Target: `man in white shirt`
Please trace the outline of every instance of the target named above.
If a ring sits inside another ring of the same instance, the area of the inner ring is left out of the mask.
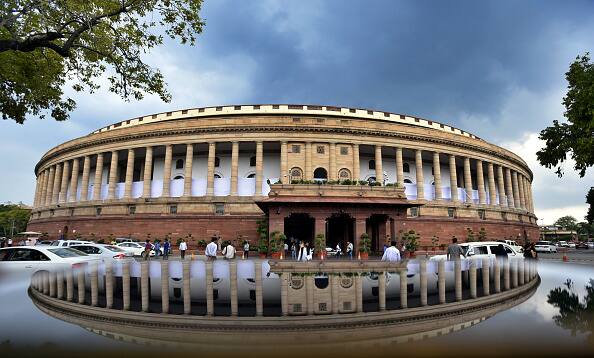
[[[385,250],[384,254],[382,258],[382,261],[393,262],[397,262],[401,260],[400,252],[396,247],[396,241],[391,241],[391,246]]]
[[[226,260],[234,259],[235,257],[235,251],[236,251],[234,247],[231,243],[232,242],[228,242],[223,251],[223,255]]]
[[[205,250],[205,254],[208,260],[216,260],[217,254],[218,245],[216,244],[217,238],[212,236],[211,241],[208,245],[207,245]]]
[[[179,243],[179,247],[181,258],[183,261],[185,257],[185,253],[187,249],[187,244],[183,238],[180,244]]]

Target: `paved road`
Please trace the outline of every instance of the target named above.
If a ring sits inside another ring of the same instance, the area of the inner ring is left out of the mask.
[[[563,261],[563,256],[566,256],[569,262],[584,263],[594,264],[594,249],[567,249],[567,252],[549,253],[539,253],[539,260]]]

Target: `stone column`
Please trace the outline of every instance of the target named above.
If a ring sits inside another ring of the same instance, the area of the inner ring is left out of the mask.
[[[107,260],[105,262],[105,292],[106,304],[106,308],[110,309],[113,308],[113,291],[114,287],[113,268],[113,261]]]
[[[183,273],[182,271],[183,291],[183,298],[184,314],[189,315],[191,314],[191,300],[190,269],[191,261],[184,260],[182,263]]]
[[[403,160],[403,149],[400,147],[396,147],[395,153],[396,163],[396,182],[399,183],[402,188],[404,185],[404,181]]]
[[[192,183],[193,155],[193,151],[194,145],[191,143],[186,145],[186,154],[184,172],[184,193],[183,195],[187,197],[192,196]]]
[[[530,270],[529,261],[525,259],[523,260],[524,276],[524,284],[527,284],[530,280]]]
[[[487,257],[482,259],[482,272],[483,292],[484,296],[486,296],[490,295],[489,278],[489,273],[490,259]]]
[[[455,157],[454,155],[449,155],[450,180],[451,200],[454,202],[459,202],[457,187],[457,173]]]
[[[354,249],[356,254],[360,253],[359,252],[359,244],[362,233],[366,233],[366,218],[364,217],[355,217],[355,221],[354,240]]]
[[[80,201],[87,201],[88,199],[88,190],[90,174],[90,167],[91,159],[89,155],[88,155],[84,157],[83,166],[82,180],[81,185],[81,194]]]
[[[312,143],[310,142],[306,142],[305,145],[305,158],[304,179],[307,180],[312,180],[313,178],[312,163],[312,158],[311,151]]]
[[[238,168],[239,146],[239,142],[235,141],[232,143],[232,147],[231,170],[231,185],[230,196],[238,196]]]
[[[511,284],[512,288],[514,288],[518,287],[518,260],[516,259],[512,260],[514,261],[510,261],[511,271]]]
[[[314,287],[315,285],[313,276],[306,276],[305,278],[306,300],[306,309],[307,315],[313,315],[315,311],[314,306]]]
[[[445,259],[444,261],[443,259],[438,261],[438,288],[439,300],[440,304],[442,304],[446,303],[445,286],[446,282],[445,271]]]
[[[165,261],[161,261],[161,293],[162,313],[166,314],[169,313],[169,264],[168,260],[163,260]]]
[[[263,142],[260,141],[256,143],[256,162],[255,191],[255,195],[260,196],[262,195],[263,177]]]
[[[495,258],[493,270],[494,270],[493,277],[494,275],[494,287],[495,293],[497,293],[501,292],[501,277],[499,259]]]
[[[468,203],[473,203],[472,198],[472,181],[470,164],[470,160],[467,156],[464,159],[464,182],[466,194],[465,198],[465,202]]]
[[[256,316],[263,316],[263,293],[262,270],[262,261],[259,260],[255,262],[255,278],[256,300]]]
[[[43,294],[45,295],[49,295],[50,291],[50,277],[49,272],[44,272],[43,275]]]
[[[130,310],[130,263],[128,262],[123,262],[122,265],[122,284],[123,306],[123,310],[127,311]]]
[[[477,266],[475,258],[471,258],[470,261],[469,275],[470,287],[470,297],[473,298],[477,298]]]
[[[44,207],[46,204],[47,191],[47,187],[49,175],[49,171],[47,169],[42,172],[42,187],[39,200],[39,207]]]
[[[216,149],[216,143],[212,142],[209,142],[207,172],[207,189],[206,196],[214,196],[214,177]]]
[[[495,207],[497,199],[496,190],[494,171],[494,168],[493,163],[488,163],[488,171],[487,175],[488,175],[489,197],[490,205]]]
[[[380,272],[378,278],[378,293],[379,307],[379,311],[385,311],[386,309],[386,273],[384,272]]]
[[[486,205],[486,195],[484,179],[483,167],[483,163],[482,160],[476,160],[477,170],[477,184],[479,196],[479,204],[484,205]]]
[[[40,191],[41,173],[37,174],[36,172],[36,182],[34,195],[33,208],[37,208],[38,204],[38,200]]]
[[[287,184],[288,172],[287,174],[288,168],[288,145],[287,141],[281,141],[280,163],[280,172],[279,177],[280,181],[284,184]]]
[[[408,289],[407,285],[408,285],[407,273],[408,273],[407,269],[404,269],[399,272],[400,284],[400,298],[401,308],[405,310],[408,306],[407,299],[408,294],[407,289]]]
[[[338,176],[337,174],[336,163],[336,143],[332,142],[329,145],[329,179],[332,180],[337,180]]]
[[[425,306],[428,304],[427,299],[427,262],[424,258],[419,261],[420,265],[420,296],[421,306]]]
[[[57,282],[56,273],[54,272],[49,272],[49,296],[52,297],[56,297],[56,280]]]
[[[66,297],[67,301],[72,302],[73,302],[74,296],[74,289],[73,274],[73,270],[71,269],[67,269],[65,270],[66,282]]]
[[[98,264],[96,263],[91,263],[90,265],[90,269],[91,291],[91,305],[93,306],[97,306],[98,304]]]
[[[511,171],[512,177],[512,184],[514,200],[514,207],[518,209],[522,207],[521,200],[521,192],[519,188],[518,181],[517,173],[515,171]]]
[[[360,167],[359,148],[359,144],[353,144],[353,179],[358,181],[359,179],[360,181]]]
[[[435,194],[435,200],[442,200],[441,174],[440,163],[440,155],[438,152],[434,152],[433,155],[433,166]]]
[[[498,186],[499,200],[499,206],[504,207],[508,206],[507,199],[505,188],[505,183],[503,171],[503,167],[499,165],[498,164],[497,171]]]
[[[376,145],[375,148],[375,173],[376,181],[377,181],[383,184],[384,182],[383,170],[382,151],[382,146],[380,145]]]
[[[84,266],[78,269],[77,281],[78,301],[79,304],[84,304],[85,302],[85,270]]]
[[[417,200],[422,200],[425,198],[424,195],[424,180],[423,169],[422,156],[422,152],[419,148],[415,152],[416,175],[417,195]]]
[[[514,194],[512,190],[512,177],[511,172],[509,168],[505,168],[506,178],[506,191],[508,207],[514,208],[515,206]]]
[[[48,173],[48,178],[46,186],[46,195],[44,203],[44,206],[48,206],[52,204],[53,198],[53,189],[55,177],[55,166],[51,166]]]
[[[214,316],[214,306],[213,283],[213,261],[206,261],[206,297],[207,309],[206,316]]]
[[[145,161],[144,165],[143,176],[143,198],[151,198],[151,183],[153,160],[153,148],[149,146],[150,147],[146,147]]]
[[[134,149],[128,149],[127,158],[126,172],[125,177],[125,185],[124,198],[132,198],[132,189],[134,169],[135,153]]]
[[[355,276],[356,301],[357,313],[359,313],[363,312],[363,296],[362,291],[363,293],[363,288],[362,279],[360,275],[356,275],[358,276]]]
[[[339,301],[340,277],[335,275],[330,275],[329,278],[330,283],[331,287],[331,292],[332,310],[332,314],[338,314],[339,312]]]
[[[281,310],[282,316],[287,316],[288,314],[288,277],[289,273],[280,273],[279,276],[281,284]],[[330,279],[332,278],[331,276]]]
[[[455,285],[455,293],[456,301],[462,301],[462,278],[461,261],[459,257],[456,257],[454,261],[454,265]]]
[[[70,182],[70,194],[68,198],[67,197],[67,201],[72,202],[76,202],[77,200],[78,179],[79,173],[79,159],[74,157],[73,161]]]
[[[44,184],[45,176],[45,170],[39,172],[38,177],[38,188],[36,192],[36,195],[34,205],[35,209],[43,206],[44,195],[43,194],[44,188],[45,182]]]
[[[173,145],[170,144],[165,146],[165,151],[166,149],[164,162],[163,179],[163,188],[161,197],[170,197],[171,177],[171,171],[172,157]]]
[[[51,203],[53,204],[57,204],[58,202],[60,189],[60,185],[62,177],[62,165],[63,164],[59,163],[55,165],[55,169],[53,185],[52,192],[52,199]]]
[[[324,235],[325,238],[326,234],[326,216],[322,215],[316,215],[312,218],[314,218],[314,236],[316,236],[320,234]]]
[[[56,272],[56,290],[57,290],[56,294],[56,298],[60,300],[62,300],[64,296],[64,273],[61,269]]]
[[[525,183],[524,178],[521,174],[518,174],[518,182],[520,195],[520,199],[521,207],[525,210],[527,210],[528,206],[528,201],[526,197]]]
[[[118,181],[118,164],[119,156],[118,151],[111,151],[111,157],[109,173],[108,194],[108,199],[116,199],[116,185]]]
[[[237,270],[237,265],[236,261],[229,261],[230,283],[230,296],[231,316],[236,317],[238,314],[238,293]],[[287,274],[283,274],[284,277]]]
[[[510,260],[508,259],[509,260],[504,260],[503,265],[504,263],[504,290],[506,291],[510,289]]]
[[[100,200],[101,198],[102,177],[103,171],[104,157],[103,153],[99,153],[97,156],[95,171],[94,176],[94,182],[93,187],[92,200]]]
[[[61,183],[59,197],[59,202],[64,204],[67,200],[68,180],[68,179],[70,171],[70,161],[67,161],[63,162],[63,170]]]
[[[149,261],[140,261],[141,269],[141,308],[142,312],[149,312]]]

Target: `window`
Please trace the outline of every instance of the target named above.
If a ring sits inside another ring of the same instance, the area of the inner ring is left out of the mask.
[[[340,154],[343,155],[348,155],[349,153],[348,147],[340,147]]]
[[[297,180],[302,179],[303,173],[301,169],[297,167],[295,167],[290,170],[290,174],[292,179]]]
[[[225,205],[222,203],[215,203],[215,214],[218,215],[224,215],[225,213]]]
[[[9,261],[50,261],[50,259],[44,254],[36,250],[30,249],[18,248],[13,251],[13,253],[9,259]]]
[[[184,167],[184,161],[182,159],[178,159],[177,161],[176,159],[175,169],[183,169]]]
[[[214,163],[214,167],[219,167],[220,165],[220,161],[219,157],[215,157]]]
[[[219,174],[217,172],[216,174],[215,172],[214,177],[215,179],[219,179],[223,177]]]
[[[456,209],[452,207],[450,207],[446,210],[448,210],[448,217],[453,218],[457,217],[456,216]]]
[[[411,207],[409,210],[409,216],[412,217],[418,217],[419,215],[419,208],[417,207]]]
[[[475,246],[473,249],[475,255],[488,255],[488,251],[487,246]]]
[[[345,168],[341,169],[340,168],[338,175],[339,173],[339,178],[340,180],[344,180],[351,179],[351,174],[349,170]]]
[[[519,222],[523,222],[523,218],[521,214],[518,214],[518,220]]]
[[[316,147],[316,152],[319,154],[325,154],[325,147],[321,145],[320,145]]]
[[[411,180],[409,179],[404,179],[404,183],[407,184],[413,184]]]
[[[328,177],[326,169],[319,167],[321,168],[316,168],[314,171],[314,179],[327,179]]]
[[[478,211],[478,215],[481,220],[485,220],[486,216],[485,214],[485,210],[479,209]]]
[[[178,210],[178,209],[177,205],[170,205],[169,208],[169,214],[177,214]]]
[[[292,153],[300,153],[301,151],[300,152],[301,146],[299,145],[292,145]]]
[[[83,252],[87,254],[100,254],[101,252],[102,251],[98,248],[93,246],[82,245],[78,245],[76,246],[72,246],[72,248]]]
[[[176,175],[173,179],[175,180],[180,179],[184,179],[184,176],[180,175]]]
[[[134,215],[136,212],[136,206],[133,205],[128,207],[128,214],[130,215]]]
[[[403,172],[408,173],[410,173],[410,167],[408,163],[404,163],[403,166]]]
[[[368,164],[368,169],[373,170],[377,169],[376,168],[376,165],[375,160],[370,160]]]
[[[102,209],[101,207],[97,207],[95,211],[96,211],[96,215],[98,216],[101,215]]]
[[[324,123],[325,119],[324,121],[324,118],[316,118],[316,122],[319,123]]]
[[[246,178],[255,178],[256,173],[255,175],[255,173],[251,173],[247,175]]]
[[[298,118],[296,117],[292,119],[294,121],[292,122],[298,123],[296,122],[301,122],[301,118]]]
[[[249,163],[250,167],[255,167],[256,165],[256,156],[251,156],[253,157],[250,157]]]
[[[69,211],[69,215],[72,216],[74,216],[74,210],[76,209],[71,208]]]
[[[50,216],[54,216],[55,212],[54,209],[51,209],[50,212]]]

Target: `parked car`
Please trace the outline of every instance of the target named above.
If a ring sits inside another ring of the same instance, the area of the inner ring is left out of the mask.
[[[116,244],[126,242],[139,242],[130,238],[114,238],[116,239],[112,240],[116,242]]]
[[[130,252],[128,252],[119,247],[113,245],[91,244],[83,244],[79,245],[75,245],[70,247],[80,251],[92,256],[100,257],[104,260],[115,259],[123,259],[127,257],[133,257],[134,255]]]
[[[51,271],[68,268],[74,265],[87,262],[96,261],[97,258],[88,255],[78,250],[67,247],[37,246],[18,246],[20,247],[0,248],[0,272],[3,274],[11,274],[26,273],[30,275],[35,272],[41,270]]]
[[[522,253],[517,251],[511,246],[505,243],[497,241],[489,241],[485,242],[472,242],[459,244],[467,258],[468,257],[475,257],[480,258],[489,256],[490,257],[494,257],[496,248],[499,244],[503,245],[509,257],[523,257]],[[431,257],[431,260],[442,260],[447,258],[447,255],[436,255]]]
[[[564,247],[568,248],[569,246],[569,244],[565,241],[558,241],[556,244],[557,247]]]
[[[497,240],[497,242],[505,243],[513,248],[515,252],[519,253],[523,253],[524,251],[523,247],[517,244],[517,242],[513,240]]]
[[[591,241],[587,242],[587,244],[590,249],[594,249],[594,241]]]
[[[51,242],[49,246],[56,247],[68,247],[76,245],[85,244],[89,244],[93,243],[89,241],[77,240],[56,240]]]
[[[569,248],[576,248],[576,243],[572,242],[569,242],[568,245]]]
[[[535,243],[535,250],[538,252],[556,253],[557,252],[557,248],[552,242],[548,241],[539,241]]]
[[[116,246],[124,250],[124,251],[132,253],[135,256],[141,256],[144,251],[144,244],[143,244],[136,242],[124,242],[114,245]],[[155,256],[154,246],[152,243],[151,246],[153,248],[150,252],[150,257]],[[162,255],[163,249],[161,246],[160,250]]]
[[[44,246],[51,245],[52,241],[50,240],[40,240],[35,243],[35,246]]]
[[[575,248],[578,249],[588,249],[589,247],[587,243],[585,242],[579,242],[577,243]]]

